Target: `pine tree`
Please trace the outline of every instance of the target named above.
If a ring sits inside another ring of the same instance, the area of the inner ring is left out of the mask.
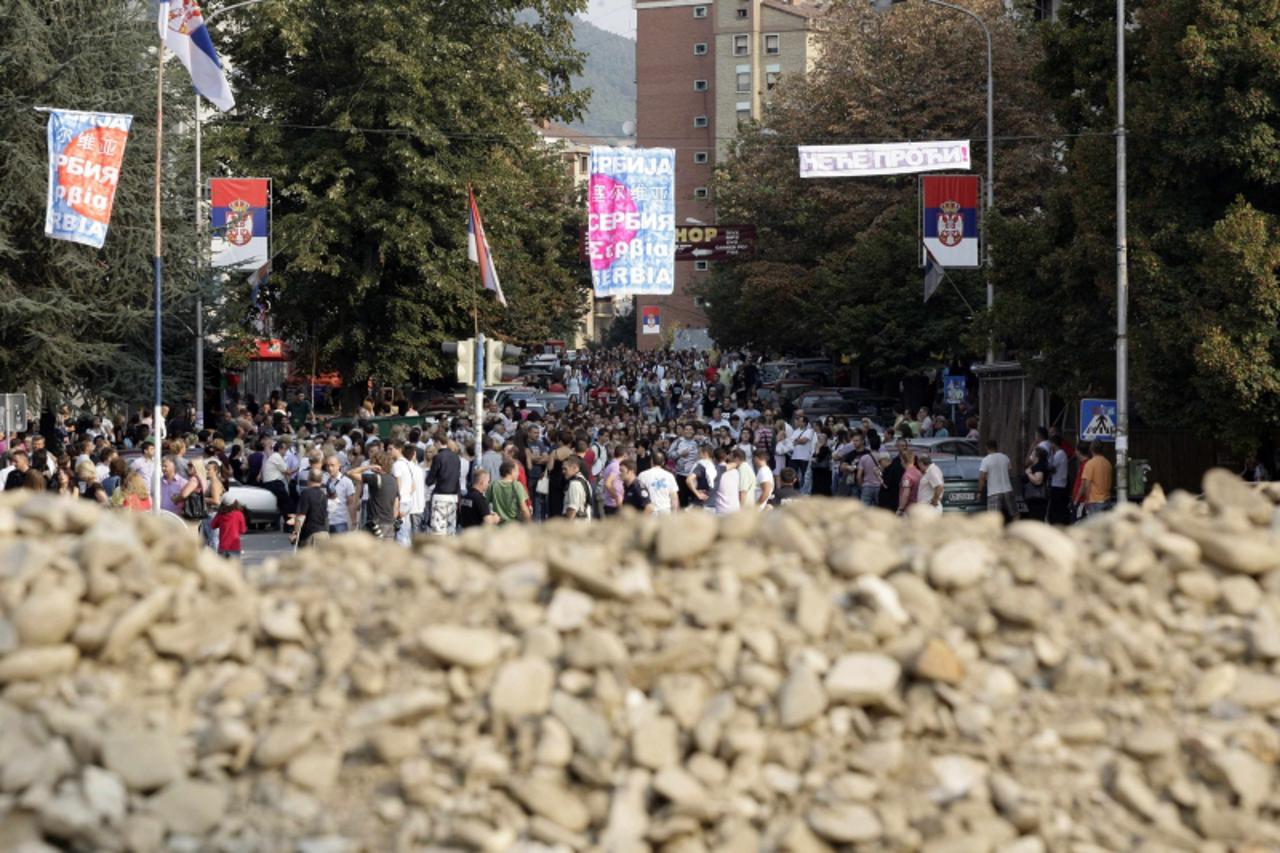
[[[0,126],[0,390],[41,392],[47,405],[58,400],[149,404],[153,379],[152,323],[153,189],[157,35],[153,4],[139,0],[8,0],[0,8],[0,110],[6,118]],[[108,235],[103,250],[46,238],[43,229],[47,184],[46,117],[36,106],[132,114],[134,118]],[[184,70],[173,61],[166,71],[166,130],[163,208],[165,239],[165,389],[171,401],[193,397],[194,237],[190,135],[191,87]]]

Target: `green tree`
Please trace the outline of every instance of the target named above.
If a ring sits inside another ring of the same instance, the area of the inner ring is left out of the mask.
[[[46,402],[70,397],[96,402],[150,402],[153,377],[152,225],[157,41],[153,5],[139,0],[8,0],[0,5],[0,109],[6,118],[0,129],[0,390],[42,391]],[[102,250],[44,237],[43,226],[47,187],[46,115],[34,111],[37,106],[133,114],[134,119],[108,234]],[[181,66],[172,61],[166,72],[167,101],[163,201],[166,271],[164,295],[166,395],[172,400],[192,397],[194,213],[191,189],[191,139],[179,130],[191,119],[190,82]]]
[[[1280,3],[1245,0],[1135,0],[1127,36],[1128,80],[1131,385],[1134,414],[1152,424],[1196,429],[1250,444],[1254,431],[1280,426],[1280,341],[1277,329],[1277,186],[1280,182],[1277,118],[1280,114]],[[1110,393],[1114,388],[1115,225],[1114,212],[1114,6],[1105,0],[1067,0],[1058,23],[1044,28],[1045,60],[1037,75],[1068,135],[1064,145],[1065,170],[1049,198],[1045,220],[1037,231],[1012,228],[1029,259],[1022,278],[1003,277],[1002,333],[1039,357],[1032,366],[1042,380],[1067,397]]]
[[[214,148],[228,171],[274,178],[274,320],[287,338],[317,340],[321,368],[339,369],[349,386],[370,376],[389,385],[434,378],[444,371],[438,343],[471,332],[475,304],[485,330],[526,343],[569,334],[583,310],[587,281],[577,261],[577,200],[560,161],[538,147],[531,123],[541,120],[570,121],[579,115],[587,96],[570,88],[570,77],[580,70],[581,56],[572,49],[571,15],[583,5],[579,0],[483,0],[465,4],[412,0],[395,4],[302,0],[251,7],[222,30],[226,51],[235,61],[240,82],[239,111],[214,126]],[[510,308],[477,293],[478,271],[466,258],[466,185],[473,184]]]
[[[983,351],[986,328],[967,306],[983,304],[983,274],[956,271],[927,305],[923,304],[917,240],[918,193],[916,176],[858,179],[800,180],[796,145],[915,139],[973,138],[975,163],[985,161],[986,58],[980,29],[957,14],[921,4],[897,7],[889,14],[875,14],[864,4],[841,4],[823,18],[822,53],[807,78],[783,81],[760,127],[746,127],[716,181],[719,219],[755,223],[761,228],[758,258],[717,270],[706,289],[714,338],[726,345],[754,344],[776,351],[822,349],[851,356],[878,378],[889,381],[935,363]],[[1030,75],[1040,54],[1033,31],[1005,12],[999,0],[975,0],[967,5],[983,16],[993,32],[997,97],[996,201],[1002,215],[1014,218],[1034,215],[1053,164],[1048,139],[1054,125]],[[997,241],[994,253],[1001,260],[1005,248]]]

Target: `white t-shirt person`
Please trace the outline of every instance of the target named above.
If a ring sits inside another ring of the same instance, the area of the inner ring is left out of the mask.
[[[638,474],[637,478],[643,487],[648,490],[654,513],[658,515],[669,514],[673,513],[673,501],[678,501],[678,485],[675,477],[663,467],[653,466]]]
[[[721,515],[730,514],[740,511],[741,507],[740,496],[740,478],[736,468],[727,468],[719,477],[713,499],[713,506],[715,513]]]
[[[793,449],[790,455],[793,460],[808,462],[812,457],[815,445],[815,432],[807,423],[802,427],[797,428],[791,438]]]
[[[987,492],[989,496],[1011,493],[1013,489],[1010,477],[1011,464],[1009,458],[1003,453],[996,451],[985,456],[980,464],[980,473],[985,473]]]
[[[762,511],[766,508],[767,504],[761,504],[760,500],[765,484],[774,485],[774,476],[772,471],[768,465],[763,465],[755,471],[756,479],[756,487],[753,494],[753,500]]]
[[[355,491],[355,486],[352,480],[343,474],[333,478],[326,472],[324,482],[327,500],[327,523],[331,528],[346,525],[349,529],[354,525],[349,513],[350,500]]]
[[[935,462],[931,462],[926,469],[918,486],[916,502],[932,506],[936,512],[942,513],[942,496],[939,490],[944,487],[945,479],[942,470]]]

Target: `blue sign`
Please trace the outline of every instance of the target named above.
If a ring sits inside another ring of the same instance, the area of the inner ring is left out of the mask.
[[[964,403],[966,394],[966,377],[962,375],[953,376],[947,374],[944,378],[944,404],[952,406],[957,406]]]
[[[49,110],[48,137],[48,187],[45,232],[49,237],[101,248],[105,241],[132,120],[128,115]]]
[[[591,149],[590,164],[588,227],[588,249],[595,294],[599,297],[631,295],[670,295],[674,292],[675,228],[675,157],[673,149],[633,149],[596,146]]]
[[[1081,401],[1080,420],[1081,427],[1080,436],[1081,442],[1096,440],[1104,442],[1115,442],[1117,429],[1117,404],[1115,399],[1085,399]]]

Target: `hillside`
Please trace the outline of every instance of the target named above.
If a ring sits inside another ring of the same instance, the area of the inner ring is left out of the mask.
[[[623,123],[635,120],[635,41],[601,29],[581,19],[574,19],[577,47],[587,54],[583,75],[574,79],[574,87],[591,88],[593,93],[588,111],[583,120],[571,126],[591,135],[606,137],[621,137]]]

